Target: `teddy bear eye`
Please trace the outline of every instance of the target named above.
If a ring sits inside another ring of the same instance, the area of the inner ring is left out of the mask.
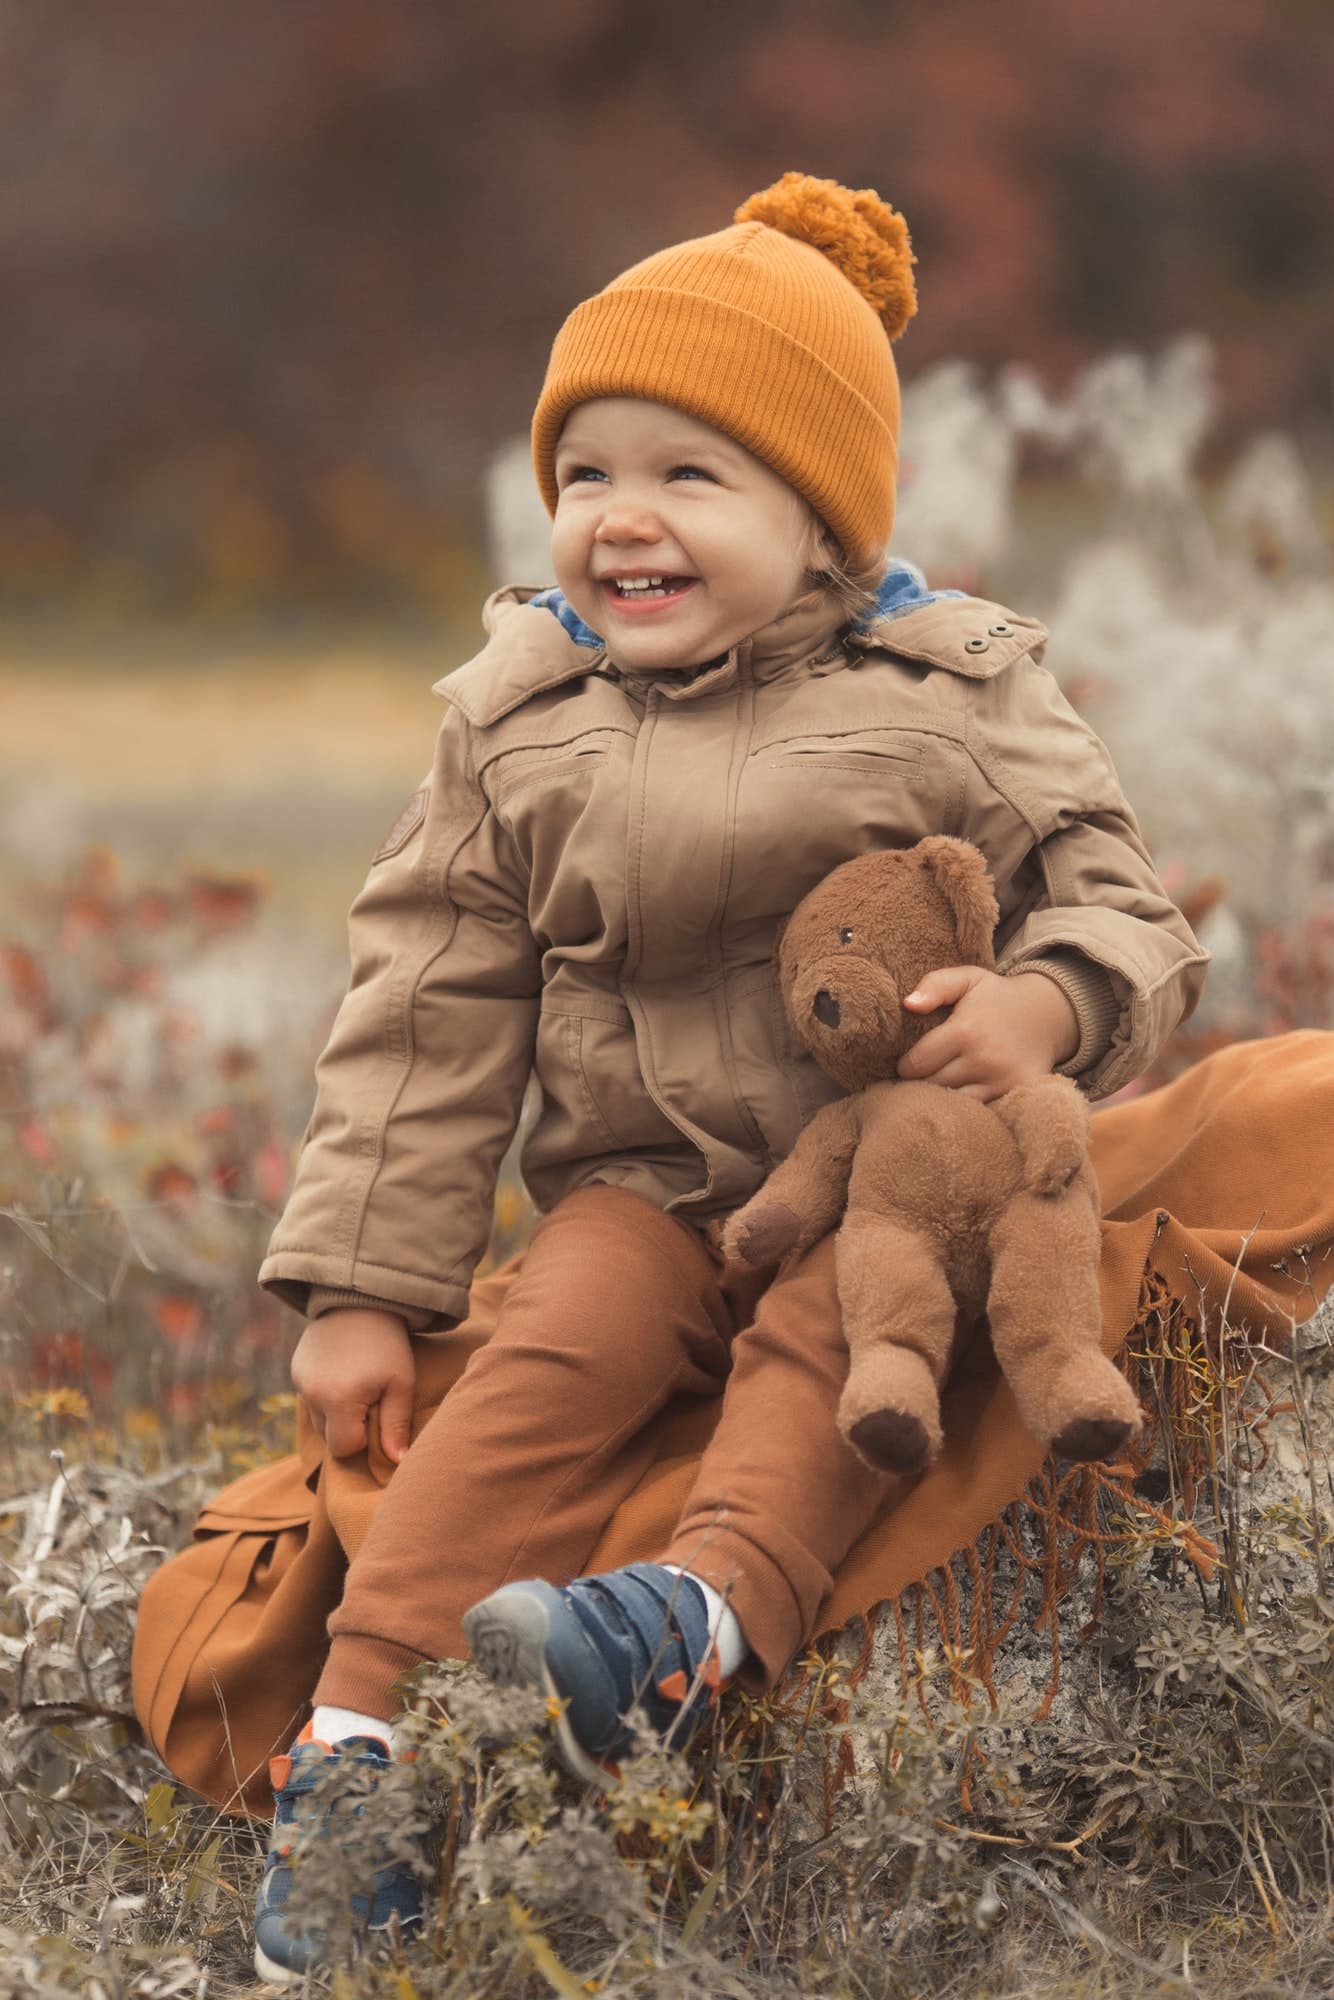
[[[846,945],[852,941],[854,933],[852,928],[845,927],[839,931],[839,942]]]

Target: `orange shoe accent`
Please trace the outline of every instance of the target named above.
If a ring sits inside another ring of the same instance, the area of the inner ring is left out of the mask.
[[[292,1752],[282,1754],[269,1759],[269,1775],[272,1789],[276,1792],[284,1787],[289,1781],[293,1759],[292,1754],[300,1745],[311,1742],[317,1743],[328,1754],[332,1754],[331,1746],[313,1735],[313,1717],[305,1724],[292,1745]]]
[[[721,1673],[720,1658],[715,1644],[698,1672],[698,1681],[709,1693],[709,1705],[716,1705],[720,1691],[726,1684]],[[665,1699],[681,1703],[685,1701],[693,1682],[688,1680],[683,1670],[677,1669],[656,1684],[658,1693]]]

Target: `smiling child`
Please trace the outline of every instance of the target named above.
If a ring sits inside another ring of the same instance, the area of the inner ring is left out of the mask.
[[[429,777],[387,838],[351,911],[352,980],[322,1057],[294,1188],[259,1276],[307,1318],[292,1376],[331,1458],[366,1452],[372,1412],[395,1470],[347,1577],[310,1721],[285,1760],[257,1923],[258,1968],[267,1978],[297,1978],[323,1947],[289,1902],[291,1830],[320,1771],[341,1760],[388,1765],[397,1676],[418,1662],[470,1651],[496,1679],[528,1681],[557,1697],[559,1754],[581,1778],[611,1783],[636,1701],[666,1739],[682,1743],[730,1678],[771,1687],[812,1631],[836,1569],[884,1501],[889,1484],[846,1450],[832,1416],[846,1371],[831,1243],[743,1280],[721,1266],[716,1235],[838,1087],[787,1034],[771,961],[779,923],[830,869],[855,855],[954,832],[983,849],[998,887],[997,971],[949,967],[924,982],[913,1004],[938,1018],[901,1070],[987,1099],[1057,1069],[1098,1098],[1139,1074],[1198,996],[1206,957],[1157,878],[1107,755],[1042,667],[1043,627],[1002,605],[928,587],[890,557],[900,397],[891,346],[916,306],[904,220],[875,195],[792,174],[742,206],[732,227],[649,257],[575,310],[557,338],[533,423],[534,464],[553,524],[554,589],[505,588],[487,603],[485,650],[438,684],[447,705]],[[495,1179],[535,1069],[541,1098],[520,1166],[540,1219],[492,1336],[414,1437],[414,1345],[467,1327],[470,1279],[489,1239]],[[675,1397],[710,1399],[719,1419],[674,1533],[652,1561],[581,1575],[607,1522],[649,1467],[645,1427]],[[365,1884],[371,1924],[421,1921],[419,1883],[406,1863]]]

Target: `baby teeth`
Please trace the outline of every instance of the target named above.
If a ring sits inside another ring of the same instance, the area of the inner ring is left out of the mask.
[[[619,594],[654,595],[662,596],[669,593],[661,575],[647,578],[615,580],[615,586]]]

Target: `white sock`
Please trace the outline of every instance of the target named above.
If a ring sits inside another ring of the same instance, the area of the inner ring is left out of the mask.
[[[750,1651],[737,1617],[721,1594],[705,1580],[677,1565],[665,1564],[664,1568],[675,1574],[687,1575],[704,1596],[709,1620],[710,1633],[719,1654],[720,1673],[725,1678],[733,1677]]]
[[[383,1719],[334,1705],[316,1705],[312,1719],[312,1732],[314,1737],[330,1745],[352,1736],[368,1735],[382,1739],[388,1751],[392,1746],[390,1724]]]

